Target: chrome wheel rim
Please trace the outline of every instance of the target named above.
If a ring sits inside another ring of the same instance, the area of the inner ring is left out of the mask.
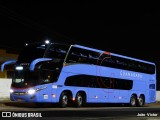
[[[135,106],[136,102],[136,101],[133,97],[131,100],[131,105],[134,106]]]
[[[83,99],[82,101],[82,96],[78,95],[80,96],[77,97],[78,105],[82,105]]]
[[[139,100],[139,105],[142,106],[143,104],[143,98],[140,97]]]
[[[68,101],[68,98],[65,94],[62,98],[62,103],[63,105],[67,105]]]

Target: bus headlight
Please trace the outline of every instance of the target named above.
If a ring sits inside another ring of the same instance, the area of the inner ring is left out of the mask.
[[[35,94],[36,90],[32,89],[29,89],[28,92],[29,95],[31,95]]]
[[[13,93],[14,92],[13,89],[10,89],[10,93]]]

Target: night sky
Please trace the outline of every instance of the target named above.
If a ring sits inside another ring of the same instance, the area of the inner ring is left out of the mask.
[[[155,62],[158,66],[160,63],[160,44],[157,42],[160,41],[160,8],[157,3],[153,6],[149,4],[137,5],[118,3],[107,3],[93,2],[91,3],[86,0],[85,2],[74,3],[68,2],[54,2],[50,0],[42,2],[29,0],[22,0],[18,1],[14,0],[5,0],[0,2],[0,48],[6,48],[11,50],[15,50],[19,51],[25,43],[30,43],[43,41],[46,39],[53,41],[84,45],[87,46],[120,54],[128,56]]]

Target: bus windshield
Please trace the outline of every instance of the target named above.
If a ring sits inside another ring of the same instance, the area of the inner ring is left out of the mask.
[[[30,62],[35,59],[38,58],[42,58],[44,55],[45,51],[47,47],[45,45],[39,44],[35,44],[33,45],[29,45],[24,47],[24,48],[21,52],[18,58],[18,61],[29,62]]]
[[[23,70],[17,70],[15,69],[14,75],[12,83],[12,87],[23,88],[30,87],[38,85],[52,83],[56,81],[57,81],[58,78],[62,68],[64,60],[69,48],[69,46],[58,44],[51,44],[47,45],[43,44],[35,44],[29,46],[29,45],[24,48],[20,54],[18,59],[18,63],[23,67]],[[24,66],[26,65],[22,63],[30,63],[34,60],[40,58],[52,58],[54,59],[49,62],[42,62],[36,65],[36,66],[34,71],[30,71],[29,66]]]
[[[69,46],[60,44],[51,44],[45,53],[44,57],[49,58],[60,59],[64,60],[69,48]]]
[[[43,44],[36,44],[32,45],[29,45],[24,47],[24,48],[21,52],[18,58],[18,61],[21,62],[30,62],[34,60],[35,59],[44,57],[47,58],[62,59],[64,59],[68,51],[69,47],[69,46],[58,44],[53,44],[49,45]]]
[[[38,83],[38,73],[37,72],[25,71],[19,71],[15,70],[13,79],[12,80],[12,87],[21,88],[32,87],[37,85]]]
[[[43,69],[35,70],[34,72],[26,70],[21,71],[15,70],[13,79],[12,80],[12,87],[21,88],[25,88],[32,87],[38,85],[46,84],[56,82],[58,79],[60,72],[60,70],[57,70],[56,68],[51,70],[47,69]]]

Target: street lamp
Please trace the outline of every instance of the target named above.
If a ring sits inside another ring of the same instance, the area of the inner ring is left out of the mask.
[[[45,44],[49,44],[51,42],[49,40],[45,40]]]

